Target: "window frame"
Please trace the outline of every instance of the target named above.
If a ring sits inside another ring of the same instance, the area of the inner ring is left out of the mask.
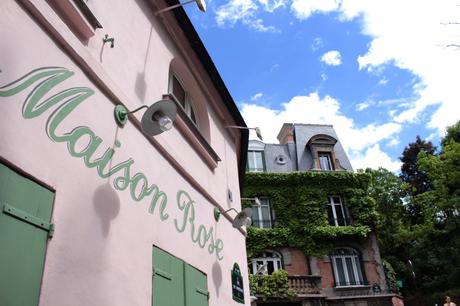
[[[334,276],[334,285],[336,288],[347,287],[358,287],[365,286],[367,282],[365,277],[364,270],[362,264],[362,260],[360,254],[356,249],[349,247],[339,247],[334,250],[329,256]],[[343,277],[344,275],[345,282],[341,282],[339,278],[339,268],[336,259],[341,261],[342,271]],[[348,258],[351,262],[352,268],[352,274],[348,271],[347,260]],[[355,280],[353,283],[351,280],[351,276],[353,276]],[[338,254],[341,250],[345,254]]]
[[[247,171],[250,172],[255,172],[257,173],[266,172],[266,168],[264,151],[260,150],[248,150],[247,157]],[[256,153],[260,153],[261,155],[262,166],[261,168],[259,167],[251,168],[250,165],[250,160],[251,160],[255,163],[253,164],[257,164],[256,161],[257,160],[255,152]],[[255,153],[251,156],[250,158],[250,153]]]
[[[328,219],[329,225],[338,227],[339,226],[347,226],[351,225],[351,221],[349,220],[348,213],[347,208],[346,210],[344,203],[343,205],[342,197],[337,195],[333,195],[328,197],[328,202],[327,206],[328,214]],[[343,224],[340,224],[340,220],[337,216],[337,209],[336,211],[337,206],[340,207],[341,213],[342,211],[343,220]],[[333,215],[333,219],[331,221],[329,214],[329,209],[331,209]],[[338,203],[334,201],[334,198],[338,198],[339,202]]]
[[[333,171],[335,170],[334,165],[332,158],[332,153],[330,152],[319,151],[317,154],[318,154],[319,166],[320,170],[325,171]],[[323,168],[322,157],[326,157],[327,159],[328,169],[325,169]]]
[[[190,95],[189,91],[188,91],[179,77],[173,71],[170,74],[169,80],[168,93],[173,97],[175,101],[184,112],[189,120],[198,128],[198,122],[197,118],[196,113],[193,106],[193,100]],[[174,80],[176,80],[179,85],[184,93],[184,98],[183,105],[178,97],[174,93]]]
[[[261,205],[253,205],[252,208],[253,212],[252,225],[254,227],[264,229],[269,229],[273,228],[274,224],[274,215],[270,198],[266,197],[260,197],[258,198],[259,200]],[[262,217],[263,215],[262,211],[263,207],[267,209],[269,218],[267,220]],[[254,210],[257,210],[257,216],[260,218],[256,219],[254,217],[255,215]],[[259,223],[256,226],[255,223]]]
[[[270,250],[266,250],[256,258],[252,258],[250,262],[250,269],[249,269],[251,274],[255,275],[260,268],[261,266],[258,265],[258,262],[262,262],[262,266],[265,268],[261,271],[263,275],[272,275],[268,273],[268,262],[272,262],[273,264],[273,271],[272,273],[284,268],[284,266],[282,254],[276,251]],[[266,256],[270,254],[272,254],[272,256]]]

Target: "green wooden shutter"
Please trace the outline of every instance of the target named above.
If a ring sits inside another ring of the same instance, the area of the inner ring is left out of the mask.
[[[185,267],[185,278],[186,302],[185,306],[208,306],[208,298],[209,294],[207,288],[207,280],[206,275],[190,265],[186,264]]]
[[[0,305],[16,306],[37,305],[39,297],[47,240],[52,229],[50,223],[54,197],[54,193],[13,171],[4,165],[0,163]]]
[[[184,263],[179,259],[156,247],[153,247],[153,293],[152,300],[153,306],[183,306],[185,301],[184,288]]]

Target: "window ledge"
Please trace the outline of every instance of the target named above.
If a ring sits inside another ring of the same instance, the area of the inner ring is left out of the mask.
[[[84,2],[80,1],[62,0],[48,0],[49,4],[69,27],[76,36],[83,40],[87,40],[93,36],[94,36],[96,28],[102,28],[102,26],[91,11]]]
[[[335,286],[334,289],[340,290],[345,289],[343,290],[350,289],[364,289],[371,288],[371,285],[348,285],[344,286]]]
[[[213,150],[211,146],[208,142],[203,136],[200,132],[198,128],[194,123],[187,115],[181,106],[173,95],[167,94],[168,95],[163,95],[162,99],[169,99],[175,102],[177,107],[177,116],[174,122],[175,125],[187,141],[208,166],[212,169],[214,169],[217,167],[217,163],[221,160],[217,153]]]

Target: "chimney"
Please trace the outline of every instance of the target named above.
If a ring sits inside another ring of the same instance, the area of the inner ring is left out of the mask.
[[[294,137],[293,133],[294,129],[294,125],[291,123],[284,123],[277,137],[278,141],[279,139],[280,144],[294,143]]]

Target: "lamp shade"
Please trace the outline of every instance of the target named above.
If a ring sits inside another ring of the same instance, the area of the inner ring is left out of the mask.
[[[239,213],[237,215],[234,219],[233,223],[232,223],[234,228],[240,228],[243,226],[248,226],[251,224],[252,208],[248,207],[244,209]]]
[[[164,117],[166,116],[174,122],[177,112],[177,108],[175,102],[165,99],[167,100],[161,100],[151,105],[144,114],[141,120],[141,124],[143,131],[147,134],[152,136],[160,134],[164,131],[164,127],[161,126],[161,122],[158,119],[159,115]]]
[[[206,5],[205,0],[196,0],[197,5],[200,11],[205,12],[206,12]]]

